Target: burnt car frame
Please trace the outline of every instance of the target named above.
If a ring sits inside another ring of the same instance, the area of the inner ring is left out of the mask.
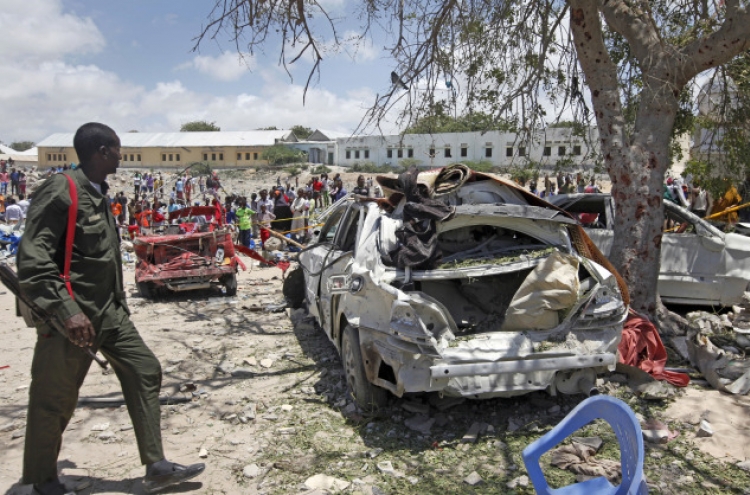
[[[133,241],[134,250],[137,257],[135,280],[140,296],[149,298],[168,291],[177,292],[209,288],[213,286],[223,286],[227,296],[235,296],[237,291],[237,274],[239,263],[233,245],[232,233],[220,223],[215,225],[208,222],[206,217],[213,218],[217,216],[215,207],[190,207],[171,213],[170,220],[183,220],[182,224],[165,226],[165,235],[138,236]],[[218,215],[221,220],[221,210]]]
[[[389,214],[369,199],[344,198],[327,210],[311,246],[300,254],[307,309],[340,352],[347,381],[356,402],[368,411],[384,405],[389,391],[397,396],[412,392],[437,392],[446,396],[480,398],[513,396],[541,389],[554,393],[590,393],[598,373],[613,370],[627,308],[614,273],[579,252],[586,235],[569,215],[504,180],[489,174],[471,173],[471,179],[440,199],[454,208],[451,217],[436,224],[439,245],[444,257],[435,269],[399,268],[385,261],[398,244],[394,234],[404,224],[399,212],[405,201]]]

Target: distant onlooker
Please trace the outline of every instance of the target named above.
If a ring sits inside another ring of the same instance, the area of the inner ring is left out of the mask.
[[[30,201],[27,197],[26,199],[24,194],[19,194],[19,200],[17,204],[21,209],[23,213],[23,218],[26,218],[27,212],[30,205]]]
[[[4,194],[3,195],[7,194],[8,190],[8,185],[10,181],[10,177],[9,173],[5,170],[3,170],[0,174],[0,194]]]
[[[9,224],[17,224],[23,220],[24,216],[22,208],[17,205],[15,199],[11,197],[7,201],[8,205],[6,209],[5,216],[6,222]]]

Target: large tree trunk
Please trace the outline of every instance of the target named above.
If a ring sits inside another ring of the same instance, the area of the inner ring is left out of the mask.
[[[656,309],[662,216],[661,181],[668,165],[667,156],[672,125],[677,106],[661,103],[649,95],[643,102],[633,135],[626,133],[626,124],[621,103],[615,64],[610,58],[602,36],[602,29],[598,0],[571,0],[571,28],[579,60],[591,93],[599,134],[599,145],[612,182],[612,193],[616,206],[616,218],[613,248],[610,256],[613,263],[620,271],[630,290],[631,305],[635,310],[653,317]]]

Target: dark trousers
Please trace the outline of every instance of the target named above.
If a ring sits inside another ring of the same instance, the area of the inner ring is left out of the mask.
[[[65,338],[45,325],[37,327],[38,338],[32,364],[23,469],[23,484],[41,483],[57,477],[57,460],[61,446],[63,433],[76,407],[80,387],[92,362],[91,358]],[[145,344],[123,308],[115,304],[104,319],[103,328],[97,332],[96,345],[109,361],[121,384],[124,397],[134,429],[142,464],[148,464],[164,459],[161,436],[159,394],[161,383],[161,368],[157,359]]]
[[[252,232],[251,228],[246,230],[240,230],[239,233],[239,241],[242,246],[249,247],[251,238],[252,238]]]

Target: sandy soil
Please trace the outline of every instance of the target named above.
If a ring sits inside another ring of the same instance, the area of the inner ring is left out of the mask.
[[[324,334],[300,313],[262,311],[269,304],[281,300],[281,270],[258,267],[245,258],[250,270],[240,273],[238,296],[226,299],[218,289],[174,295],[150,302],[135,294],[133,265],[127,266],[125,274],[130,305],[137,328],[161,362],[164,370],[162,424],[167,457],[179,463],[207,462],[207,470],[200,478],[168,493],[300,493],[312,475],[325,474],[346,484],[348,493],[507,493],[511,484],[517,493],[532,493],[520,455],[522,449],[560,421],[584,397],[535,394],[517,398],[462,402],[448,409],[435,394],[421,394],[393,400],[382,418],[362,418],[348,398],[337,353]],[[749,448],[748,401],[692,386],[665,411],[665,403],[644,400],[618,381],[602,380],[602,389],[627,401],[633,409],[647,417],[654,415],[682,434],[667,445],[647,445],[645,465],[653,493],[742,492],[750,488],[750,477],[732,464],[745,458]],[[120,400],[119,384],[114,376],[93,365],[81,391],[81,402],[65,435],[58,466],[63,480],[81,493],[143,493],[141,479],[143,475],[126,407],[116,404],[90,404],[92,398]],[[30,365],[36,333],[15,316],[13,297],[0,286],[0,341],[0,379],[0,493],[22,495],[30,493],[30,487],[19,485]],[[275,183],[275,175],[260,178],[240,177],[227,182],[234,192],[245,185],[248,191]],[[703,415],[716,429],[713,439],[695,438],[695,422]],[[586,433],[603,436],[607,452],[616,452],[617,445],[611,432],[596,425]],[[572,474],[555,468],[544,469],[564,485],[574,481]],[[432,428],[420,432],[409,425],[426,419],[435,420]],[[461,439],[477,423],[480,435],[467,442]],[[483,480],[479,486],[470,485],[468,480],[476,472]]]

